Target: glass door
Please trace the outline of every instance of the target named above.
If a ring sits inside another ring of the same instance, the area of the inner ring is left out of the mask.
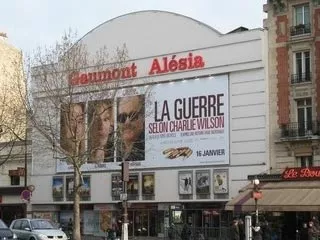
[[[146,210],[137,210],[139,211],[135,211],[134,222],[134,235],[137,236],[147,236],[149,235],[148,230],[149,229],[148,222],[148,211]]]

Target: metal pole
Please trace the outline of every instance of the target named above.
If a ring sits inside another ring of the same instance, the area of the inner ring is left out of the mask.
[[[27,133],[28,135],[27,130],[28,132],[27,128],[27,124],[26,127],[25,132],[24,149],[24,189],[27,190],[28,186],[27,180],[28,168],[27,170],[28,165],[27,161],[28,159],[28,155],[27,157],[28,152],[27,143],[28,138]],[[27,219],[29,209],[28,208],[28,202],[26,202],[25,207],[25,216]]]
[[[259,199],[255,198],[255,209],[256,221],[256,225],[255,223],[256,227],[259,223],[259,219],[258,206],[258,200]]]
[[[252,221],[251,216],[245,216],[245,240],[252,240]]]
[[[123,181],[123,198],[122,202],[123,206],[123,216],[122,233],[122,240],[128,240],[128,220],[127,203],[127,182],[125,181]]]
[[[122,166],[122,176],[123,186],[122,199],[123,215],[122,234],[121,239],[124,240],[128,240],[128,221],[127,202],[127,184],[129,180],[129,163],[124,160],[126,159],[123,159]]]

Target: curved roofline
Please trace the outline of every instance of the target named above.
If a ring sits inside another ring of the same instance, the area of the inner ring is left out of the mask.
[[[80,42],[83,39],[92,32],[99,28],[101,26],[107,23],[115,20],[119,18],[126,17],[124,16],[132,15],[140,13],[149,12],[153,12],[166,13],[179,16],[193,21],[206,27],[212,30],[218,34],[218,35],[222,35],[222,33],[217,30],[209,25],[193,18],[177,13],[168,11],[160,10],[140,10],[142,11],[137,11],[128,13],[115,17],[104,22],[95,27],[88,32],[79,39],[76,43]]]

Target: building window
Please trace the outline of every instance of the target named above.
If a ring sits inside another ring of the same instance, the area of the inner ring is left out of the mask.
[[[11,180],[11,184],[12,186],[14,185],[17,186],[15,185],[20,185],[20,177],[18,176],[10,176]]]
[[[297,157],[297,162],[299,167],[309,167],[313,166],[313,156],[299,156],[301,157]]]
[[[310,24],[310,8],[308,4],[303,5],[295,6],[295,25],[304,24]]]
[[[305,99],[300,99],[296,100],[297,104],[298,130],[299,136],[303,136],[307,135],[312,134],[312,111],[311,98],[307,98]]]
[[[294,25],[291,29],[291,34],[292,36],[297,35],[309,33],[311,32],[310,23],[310,8],[308,4],[303,4],[305,5],[299,5],[294,7]]]
[[[310,52],[308,51],[304,51],[302,52],[298,52],[294,53],[294,61],[293,68],[294,73],[292,76],[292,83],[296,83],[307,82],[311,81],[310,64]]]

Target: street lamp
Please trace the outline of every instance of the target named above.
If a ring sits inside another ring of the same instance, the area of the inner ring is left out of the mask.
[[[128,215],[127,206],[128,208],[127,201],[127,184],[129,180],[129,162],[124,160],[123,160],[121,164],[122,177],[123,185],[123,191],[121,199],[122,200],[123,210],[123,218],[122,229],[121,240],[128,240]]]
[[[259,180],[256,176],[255,179],[253,181],[253,190],[252,195],[255,201],[255,211],[256,221],[255,225],[258,226],[259,222],[259,218],[258,205],[258,199],[261,199],[262,197],[262,193],[259,188],[260,181]]]

